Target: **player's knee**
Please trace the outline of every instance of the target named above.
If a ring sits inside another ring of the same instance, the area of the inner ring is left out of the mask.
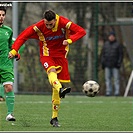
[[[53,72],[56,73],[56,69],[55,68],[51,68],[48,72],[49,75],[52,71]]]
[[[5,91],[6,93],[9,92],[13,91],[13,86],[9,84],[5,84],[7,85],[4,85]]]

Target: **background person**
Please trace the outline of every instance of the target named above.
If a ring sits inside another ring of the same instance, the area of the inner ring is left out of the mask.
[[[108,96],[112,95],[113,82],[114,80],[114,89],[115,87],[114,94],[115,96],[119,96],[120,92],[120,75],[119,70],[121,66],[123,59],[123,48],[116,39],[115,31],[114,33],[113,31],[109,33],[108,39],[103,46],[101,53],[101,61],[102,67],[105,71],[105,75],[106,91],[106,96]]]

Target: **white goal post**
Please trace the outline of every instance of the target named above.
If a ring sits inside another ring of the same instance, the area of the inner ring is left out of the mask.
[[[133,37],[132,39],[133,35],[133,18],[119,18],[116,20],[122,24],[127,23],[129,24],[127,25],[120,25],[121,29],[124,42],[125,45],[128,53],[129,55],[129,59],[130,57],[132,68],[133,66]],[[127,97],[129,90],[131,87],[133,79],[133,70],[132,70],[129,78],[128,81],[127,85],[125,90],[124,97]]]
[[[128,93],[132,83],[133,79],[133,69],[130,75],[130,79],[129,77],[128,83],[125,90],[124,97],[127,97]]]

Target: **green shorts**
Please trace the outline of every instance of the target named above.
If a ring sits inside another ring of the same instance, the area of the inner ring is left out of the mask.
[[[14,82],[14,73],[13,68],[7,68],[9,69],[5,68],[1,68],[3,69],[0,69],[0,82],[3,84],[7,82],[11,83],[12,85]]]

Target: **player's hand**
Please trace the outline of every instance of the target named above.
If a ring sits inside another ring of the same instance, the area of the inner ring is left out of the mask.
[[[64,40],[63,43],[63,45],[68,45],[68,41],[66,40]]]
[[[20,54],[16,54],[18,55],[15,55],[16,61],[20,60]]]
[[[9,57],[10,59],[14,57],[16,57],[14,56],[18,54],[16,50],[15,51],[14,49],[10,51],[8,55],[8,59]]]
[[[65,40],[63,41],[63,45],[65,45],[72,44],[72,40],[70,39]]]
[[[14,57],[14,55],[10,52],[9,51],[8,58],[10,58],[10,59]]]

